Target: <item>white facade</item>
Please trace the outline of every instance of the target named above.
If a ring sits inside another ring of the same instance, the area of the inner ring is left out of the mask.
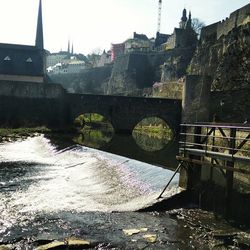
[[[68,58],[68,54],[66,51],[65,53],[61,52],[59,53],[49,54],[47,57],[47,67],[49,67],[54,66],[59,63],[63,63],[66,58]]]
[[[70,74],[79,73],[86,68],[85,62],[77,60],[71,60],[67,63],[59,63],[53,66],[50,66],[47,70],[48,74]]]

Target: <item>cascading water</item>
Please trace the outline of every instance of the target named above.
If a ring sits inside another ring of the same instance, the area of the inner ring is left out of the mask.
[[[0,212],[1,216],[0,221],[0,234],[17,223],[24,223],[32,220],[38,213],[49,214],[61,212],[70,212],[78,213],[94,211],[104,212],[119,211],[133,211],[144,207],[154,203],[159,193],[171,176],[172,172],[165,169],[130,159],[108,153],[80,146],[72,147],[66,150],[57,151],[56,147],[52,145],[43,135],[20,141],[0,144]],[[178,192],[177,183],[178,176],[164,195],[169,196]]]

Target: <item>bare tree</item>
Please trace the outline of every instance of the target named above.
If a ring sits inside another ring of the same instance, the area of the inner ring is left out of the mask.
[[[101,48],[96,48],[92,50],[92,53],[87,55],[87,57],[89,64],[91,67],[95,67],[97,64],[101,56]]]
[[[195,32],[199,35],[200,35],[201,31],[202,28],[205,27],[205,23],[201,20],[197,18],[193,18],[192,21],[192,27]]]

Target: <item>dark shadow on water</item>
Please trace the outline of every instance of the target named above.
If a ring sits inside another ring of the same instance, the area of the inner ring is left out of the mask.
[[[56,145],[60,149],[70,146],[74,144],[78,144],[108,152],[141,161],[146,162],[151,164],[160,165],[169,169],[175,169],[177,165],[177,162],[175,158],[178,150],[178,145],[177,141],[173,140],[171,141],[157,137],[144,134],[137,134],[136,136],[120,134],[115,134],[111,131],[93,130],[83,130],[83,132],[79,134],[71,135],[60,135],[60,137],[53,135],[48,136],[52,143]]]
[[[140,147],[141,143],[139,144],[135,141],[132,135],[123,135],[115,134],[111,142],[106,145],[103,149],[105,151],[124,156],[152,164],[161,165],[171,169],[176,167],[177,163],[175,158],[177,150],[177,145],[178,145],[175,141],[171,141],[164,145],[163,149],[156,151],[147,151]],[[144,149],[148,145],[152,145],[153,141],[155,141],[155,144],[160,143],[156,138],[149,138],[143,134],[145,145],[144,143]]]

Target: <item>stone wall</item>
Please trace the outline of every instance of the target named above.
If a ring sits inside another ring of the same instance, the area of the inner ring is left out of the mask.
[[[208,122],[209,120],[209,116],[210,110],[209,112],[210,97],[211,79],[209,76],[187,75],[186,80],[184,84],[182,104],[182,122],[187,123],[204,122]]]
[[[155,75],[155,66],[154,68],[155,61],[150,61],[147,53],[129,53],[131,54],[126,54],[117,58],[114,64],[111,77],[106,87],[106,94],[132,95],[139,89],[150,87],[152,86],[154,81]],[[155,54],[152,54],[152,57],[155,57]]]
[[[19,97],[14,96],[10,97],[4,96],[0,96],[0,127],[16,128],[23,127],[28,127],[45,126],[51,128],[59,128],[67,126],[72,125],[68,111],[68,108],[63,99],[51,98],[41,98]]]
[[[183,110],[182,121],[187,123],[200,122],[205,122],[212,121],[220,123],[237,123],[241,124],[250,122],[250,102],[249,98],[250,94],[250,88],[246,88],[237,90],[219,91],[210,91],[211,85],[211,78],[207,76],[188,75],[185,82],[183,90],[183,101],[182,99]]]
[[[217,38],[217,30],[218,24],[221,22],[219,22],[203,27],[201,30],[201,32],[200,41],[205,42],[208,40],[216,40]]]
[[[212,91],[223,91],[234,90],[248,87],[250,82],[250,74],[249,70],[250,66],[250,42],[249,38],[250,34],[250,23],[249,23],[236,28],[227,35],[222,37],[217,40],[212,39],[208,39],[205,41],[201,41],[198,46],[189,68],[190,70],[190,74],[203,75],[210,75],[212,79]]]
[[[37,98],[48,98],[46,99],[60,98],[64,97],[65,91],[60,84],[55,84],[34,83],[26,82],[16,82],[0,81],[0,96],[18,97]]]
[[[195,48],[175,48],[177,49],[170,50],[166,52],[166,58],[164,63],[161,67],[161,82],[166,82],[177,81],[181,78],[185,76],[187,74],[188,66],[194,54]]]
[[[183,82],[174,81],[172,82],[164,83],[158,87],[154,87],[153,90],[153,97],[155,97],[168,98],[181,100],[182,99],[182,95],[184,84]]]
[[[40,126],[55,127],[57,128],[67,126],[70,122],[70,118],[67,103],[65,103],[65,98],[66,92],[60,85],[52,84],[24,83],[17,82],[0,82],[0,127],[29,127]]]
[[[247,5],[241,8],[230,14],[230,17],[225,19],[225,20],[212,24],[203,28],[202,27],[201,36],[201,41],[202,41],[213,38],[217,39],[217,40],[224,36],[228,35],[233,29],[241,26],[246,24],[250,22],[250,4]]]
[[[212,120],[214,116],[215,117],[217,122],[238,123],[250,122],[250,98],[249,100],[250,93],[250,89],[245,89],[230,91],[217,91],[211,92],[210,111],[210,120]]]
[[[143,53],[131,53],[120,57],[115,61],[110,80],[106,87],[107,91],[106,94],[133,95],[138,92],[138,90],[152,87],[155,82],[164,81],[170,81],[178,79],[186,74],[186,70],[188,65],[189,64],[194,52],[194,48],[176,48],[176,49],[164,51],[165,52]]]
[[[249,4],[239,9],[234,12],[230,14],[230,17],[223,21],[219,23],[218,22],[217,33],[217,38],[218,40],[221,36],[226,35],[235,28],[245,24],[249,21],[250,21],[250,4]]]

